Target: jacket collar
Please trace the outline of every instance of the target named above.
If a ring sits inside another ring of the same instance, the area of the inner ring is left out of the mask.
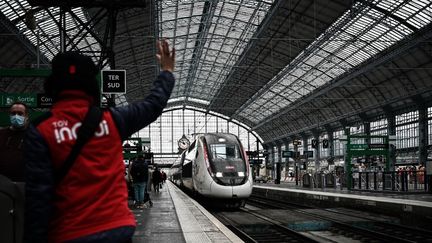
[[[63,109],[67,107],[75,106],[82,107],[89,106],[94,104],[94,98],[87,94],[83,91],[77,90],[65,90],[67,91],[62,91],[58,96],[54,104],[53,105],[52,109]]]

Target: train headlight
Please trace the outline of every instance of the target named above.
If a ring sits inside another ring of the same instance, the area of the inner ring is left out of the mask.
[[[245,175],[245,173],[243,172],[238,172],[238,176],[240,177],[244,177]]]
[[[223,176],[222,172],[217,172],[216,175],[216,177],[223,177]]]

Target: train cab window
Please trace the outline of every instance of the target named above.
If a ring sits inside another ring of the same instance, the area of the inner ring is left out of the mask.
[[[215,174],[217,178],[216,181],[224,185],[239,185],[245,182],[246,163],[242,157],[239,146],[235,144],[226,144],[217,143],[209,145],[210,163],[212,170]]]
[[[231,144],[210,144],[210,148],[211,154],[213,159],[217,160],[218,159],[242,159],[239,149],[235,145]]]

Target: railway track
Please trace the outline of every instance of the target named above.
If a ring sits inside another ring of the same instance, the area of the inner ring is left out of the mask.
[[[231,230],[244,241],[249,243],[262,242],[320,242],[315,240],[300,233],[283,226],[278,223],[271,220],[261,215],[250,212],[246,210],[241,210],[245,213],[251,214],[267,223],[265,226],[261,224],[261,229],[252,231],[243,226],[239,225],[234,221],[228,217],[220,213],[213,214],[226,226]]]
[[[313,217],[320,220],[326,221],[331,223],[331,227],[327,229],[335,235],[339,235],[350,238],[358,242],[432,242],[432,232],[430,231],[379,220],[373,220],[369,217],[363,216],[351,210],[348,210],[341,212],[334,209],[314,209],[311,208],[274,200],[270,200],[263,198],[252,197],[248,200],[248,204],[264,209],[282,209],[291,210],[295,209],[297,212],[309,217]],[[362,226],[349,224],[343,222],[334,217],[335,213],[341,216],[349,216],[371,221],[369,223]],[[320,210],[332,213],[333,217],[327,217],[313,213],[315,210]]]

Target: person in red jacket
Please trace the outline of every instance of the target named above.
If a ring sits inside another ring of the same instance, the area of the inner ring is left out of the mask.
[[[157,56],[161,70],[149,95],[141,101],[121,107],[115,107],[103,110],[102,118],[93,136],[87,142],[64,177],[59,181],[54,179],[76,141],[77,132],[90,106],[94,106],[100,98],[99,90],[96,77],[98,70],[91,58],[75,52],[67,52],[56,55],[52,62],[52,74],[45,82],[45,91],[54,96],[54,104],[50,111],[29,126],[24,149],[26,171],[25,242],[37,243],[42,242],[64,242],[71,243],[96,242],[113,243],[130,242],[134,233],[136,222],[127,202],[128,196],[124,174],[124,167],[122,151],[122,141],[157,119],[166,105],[173,88],[175,80],[172,73],[175,65],[175,51],[169,48],[168,41],[164,40],[157,43],[158,52]]]

